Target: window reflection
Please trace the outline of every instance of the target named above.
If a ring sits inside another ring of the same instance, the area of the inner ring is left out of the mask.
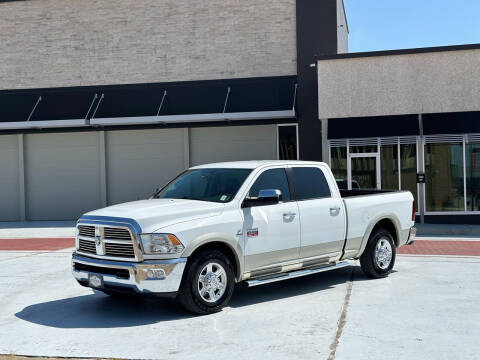
[[[426,198],[426,211],[464,211],[464,193],[463,170],[463,148],[462,144],[425,144],[425,166],[426,182],[425,186]]]
[[[410,191],[414,197],[417,209],[419,204],[418,200],[417,189],[416,177],[417,169],[417,163],[416,144],[400,144],[401,159],[401,189]]]
[[[467,198],[467,211],[480,211],[480,143],[475,144],[466,144],[466,176]]]
[[[381,189],[399,190],[398,169],[398,145],[382,145],[380,154],[381,164]]]
[[[347,189],[348,185],[347,184],[347,151],[346,147],[331,147],[331,168],[334,176],[337,181],[338,186],[343,189]]]

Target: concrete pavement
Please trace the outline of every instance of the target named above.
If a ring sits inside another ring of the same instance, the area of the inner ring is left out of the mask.
[[[419,237],[414,246],[402,247],[393,273],[387,279],[369,280],[364,277],[358,265],[330,272],[249,289],[237,287],[230,306],[220,313],[202,317],[190,316],[172,301],[138,299],[118,300],[79,286],[70,274],[70,258],[75,230],[70,223],[37,223],[23,229],[16,224],[0,227],[0,251],[0,267],[0,353],[32,356],[176,359],[230,358],[241,359],[261,358],[266,359],[415,359],[477,359],[480,352],[480,313],[477,305],[480,294],[480,258],[471,255],[480,255],[480,239],[459,237],[455,239]]]
[[[130,300],[116,300],[77,285],[70,273],[70,250],[52,252],[0,252],[0,330],[0,353],[39,356],[178,359],[228,358],[243,359],[357,359],[361,358],[404,359],[448,359],[452,358],[475,359],[480,352],[480,313],[477,305],[480,294],[480,257],[398,257],[394,272],[387,279],[367,280],[358,266],[249,289],[237,288],[230,307],[215,315],[199,317],[189,315],[173,302],[136,299]]]

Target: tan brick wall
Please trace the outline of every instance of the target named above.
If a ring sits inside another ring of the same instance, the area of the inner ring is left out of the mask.
[[[72,0],[27,0],[25,1],[0,3],[0,89],[69,86],[210,79],[284,75],[296,74],[295,0]]]

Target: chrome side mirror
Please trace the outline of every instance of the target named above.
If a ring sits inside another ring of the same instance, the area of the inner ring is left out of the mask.
[[[247,197],[242,204],[242,207],[245,208],[256,206],[274,205],[279,203],[282,198],[282,194],[280,190],[276,189],[261,189],[259,193],[258,197]]]

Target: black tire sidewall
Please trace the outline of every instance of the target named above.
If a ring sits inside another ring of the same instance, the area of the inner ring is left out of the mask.
[[[396,254],[396,249],[394,241],[392,235],[387,231],[383,229],[378,229],[373,232],[370,237],[365,250],[360,259],[362,269],[367,276],[374,278],[382,278],[387,276],[392,270],[395,264]],[[387,269],[382,269],[377,266],[375,259],[375,250],[377,245],[381,238],[386,238],[389,242],[392,249],[392,259]]]
[[[372,239],[370,252],[369,250],[372,263],[375,270],[379,275],[384,276],[390,273],[393,268],[395,263],[396,251],[395,245],[392,237],[389,232],[384,230],[379,230]],[[391,261],[389,265],[386,269],[381,269],[377,264],[375,260],[375,256],[376,248],[378,243],[382,238],[386,238],[389,242],[392,250],[392,257]]]
[[[180,292],[180,296],[179,300],[186,309],[197,314],[204,314],[213,313],[221,310],[229,302],[234,290],[235,282],[235,275],[229,260],[221,251],[212,250],[201,253],[196,256],[186,270],[187,273],[183,280],[182,286]],[[198,278],[204,266],[212,261],[222,266],[226,272],[227,280],[226,290],[220,299],[212,303],[207,302],[202,298],[198,292]]]

